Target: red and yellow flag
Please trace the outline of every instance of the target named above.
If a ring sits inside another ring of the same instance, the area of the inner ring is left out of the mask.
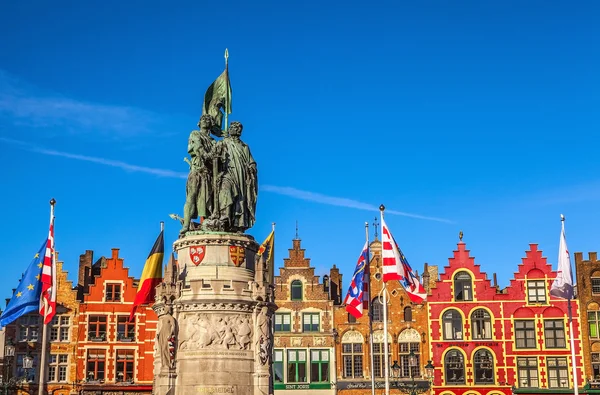
[[[140,279],[136,296],[131,311],[129,320],[132,321],[136,310],[139,305],[153,303],[155,295],[155,288],[162,280],[162,267],[164,255],[164,240],[163,231],[161,231],[147,259]]]

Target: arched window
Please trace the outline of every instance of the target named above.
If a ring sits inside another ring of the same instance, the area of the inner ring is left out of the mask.
[[[342,353],[343,375],[344,378],[359,378],[363,377],[363,350],[364,338],[358,331],[348,331],[343,335],[341,340],[342,344]]]
[[[373,365],[374,369],[373,373],[375,377],[385,377],[385,361],[384,332],[380,330],[373,332]],[[387,336],[388,338],[388,347],[387,351],[388,355],[388,361],[391,361],[392,357],[390,352],[391,350],[391,345],[392,341],[391,337],[388,332]]]
[[[491,352],[485,349],[481,349],[476,352],[474,356],[474,362],[475,384],[494,384],[494,373],[493,358]]]
[[[421,337],[415,329],[409,328],[404,330],[398,335],[399,353],[398,361],[401,367],[400,376],[407,378],[420,377],[420,369],[421,365],[420,360],[420,351]]]
[[[449,384],[465,384],[465,376],[464,359],[462,353],[456,350],[451,350],[446,353],[444,360],[446,383]]]
[[[373,322],[383,322],[383,305],[379,298],[377,297],[372,300],[371,306],[372,310],[372,317]]]
[[[301,301],[303,296],[302,293],[302,282],[299,280],[295,280],[291,282],[291,300],[294,301]]]
[[[443,324],[444,340],[463,340],[463,330],[462,317],[457,310],[449,310],[444,313],[443,318]]]
[[[455,301],[469,301],[473,300],[472,289],[472,279],[469,273],[462,271],[456,274],[454,278],[454,289]]]
[[[409,306],[408,306],[404,308],[404,321],[411,322],[412,320],[412,308]]]
[[[472,337],[474,339],[492,339],[491,318],[490,314],[484,309],[476,309],[471,315]]]

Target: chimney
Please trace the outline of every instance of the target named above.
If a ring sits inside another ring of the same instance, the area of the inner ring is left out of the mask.
[[[493,287],[497,289],[498,288],[497,281],[497,274],[495,273],[493,273]]]
[[[430,290],[430,274],[428,270],[428,264],[426,261],[424,264],[424,269],[422,277],[423,279],[423,285],[427,294],[429,294]]]
[[[79,301],[83,301],[83,294],[87,292],[89,284],[91,280],[91,270],[93,259],[93,250],[86,250],[86,252],[80,255],[79,262],[78,278],[77,289],[77,297]]]

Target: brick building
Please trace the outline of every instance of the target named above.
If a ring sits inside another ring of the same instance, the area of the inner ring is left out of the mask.
[[[600,335],[599,331],[600,319],[600,262],[597,258],[597,252],[589,252],[587,260],[584,260],[581,252],[575,252],[575,262],[577,285],[577,296],[581,310],[581,328],[583,345],[583,356],[585,371],[585,377],[589,381],[591,386],[596,388],[600,387]]]
[[[335,265],[330,271],[329,276],[325,275],[322,279],[315,275],[315,268],[310,266],[310,259],[305,257],[305,250],[301,248],[301,240],[296,237],[293,241],[293,248],[289,250],[289,257],[284,259],[284,265],[280,270],[280,275],[275,277],[275,301],[278,307],[274,317],[274,328],[275,332],[273,358],[274,388],[276,394],[295,393],[309,393],[315,395],[335,394],[335,364],[334,351],[335,333],[333,323],[334,305],[341,303],[340,289],[341,285],[341,275]]]
[[[433,385],[434,393],[446,395],[478,394],[483,395],[522,393],[573,393],[571,364],[570,335],[575,336],[575,351],[578,367],[578,380],[581,385],[582,373],[582,354],[578,315],[579,305],[577,300],[572,301],[574,320],[574,334],[569,333],[567,306],[567,301],[550,296],[549,289],[556,274],[536,244],[531,244],[508,287],[500,291],[496,283],[492,284],[466,248],[465,243],[461,240],[430,294],[428,304],[433,363],[436,368]]]
[[[57,312],[54,318],[47,328],[47,340],[49,344],[49,351],[47,355],[46,376],[46,390],[50,393],[57,395],[66,395],[75,390],[73,384],[77,376],[75,366],[78,329],[74,324],[77,320],[79,305],[72,283],[67,277],[68,273],[63,270],[63,262],[58,261],[57,256]],[[5,341],[15,344],[15,354],[10,363],[10,371],[6,371],[7,380],[11,377],[27,377],[27,382],[20,384],[23,393],[32,392],[37,392],[39,379],[39,361],[41,353],[42,329],[42,318],[38,312],[32,312],[19,318],[5,328]],[[23,370],[23,357],[28,354],[33,357],[33,369],[27,371]]]
[[[371,284],[370,294],[373,312],[373,359],[374,371],[371,371],[371,360],[368,310],[365,308],[363,317],[356,319],[347,313],[343,304],[335,307],[335,325],[338,335],[336,341],[337,389],[340,394],[346,395],[371,394],[371,376],[375,375],[377,394],[384,388],[384,356],[383,305],[378,297],[383,286],[381,279],[381,242],[376,240],[370,244],[371,254],[370,268]],[[390,366],[396,360],[401,367],[399,381],[415,380],[421,386],[426,385],[424,367],[429,359],[427,309],[426,304],[413,304],[397,281],[388,283],[390,295],[388,311],[388,325],[389,359]],[[390,382],[391,393],[401,393],[396,388],[395,379]],[[416,358],[415,363],[410,365],[411,351]]]
[[[120,392],[150,394],[152,390],[153,374],[153,351],[157,322],[157,318],[150,306],[143,306],[137,309],[134,321],[128,322],[130,310],[137,291],[137,282],[132,278],[119,255],[119,249],[113,249],[110,258],[102,257],[93,264],[93,252],[88,250],[80,258],[77,291],[81,305],[78,320],[77,376],[83,394],[96,394]]]

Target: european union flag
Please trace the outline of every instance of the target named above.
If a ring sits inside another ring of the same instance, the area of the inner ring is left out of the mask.
[[[23,275],[17,288],[6,308],[0,317],[0,327],[4,327],[24,315],[33,311],[39,311],[40,297],[42,288],[41,277],[47,240],[46,239]]]

